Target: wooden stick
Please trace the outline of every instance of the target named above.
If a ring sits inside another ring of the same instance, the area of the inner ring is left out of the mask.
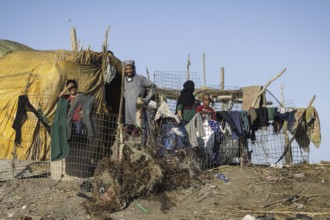
[[[313,96],[310,101],[308,105],[308,107],[310,107],[314,101],[316,97],[316,95],[313,95]]]
[[[257,96],[252,105],[253,109],[254,108],[259,98],[264,92],[269,85],[275,80],[281,76],[286,70],[286,68],[284,68],[284,69],[270,80],[266,83],[264,87],[260,90]]]
[[[221,67],[220,74],[220,90],[224,90],[225,88],[225,76],[224,67]],[[225,107],[224,103],[221,103],[220,106],[220,110],[223,111],[224,111]]]
[[[189,80],[190,79],[190,75],[189,68],[191,64],[190,59],[190,53],[188,53],[188,59],[186,69],[187,69],[186,72],[186,80]]]
[[[77,50],[77,44],[76,31],[74,27],[71,29],[71,37],[72,49],[75,53]]]
[[[108,34],[110,30],[110,29],[109,25],[108,28],[107,28],[105,33],[105,37],[102,47],[103,52],[102,57],[103,58],[102,63],[102,72],[104,73],[107,67],[106,65],[107,63],[107,59],[108,43]],[[102,75],[103,77],[103,74]]]
[[[221,78],[220,83],[220,90],[224,90],[224,82],[225,84],[224,79],[225,81],[224,73],[225,75],[224,71],[224,67],[221,67],[220,76],[220,80]]]
[[[121,81],[122,79],[121,84],[121,93],[120,100],[119,111],[118,124],[119,124],[123,123],[121,121],[122,116],[123,102],[124,96],[123,98],[124,94],[124,88],[125,72],[125,65],[122,61],[122,74]]]
[[[121,160],[122,152],[121,152],[123,149],[123,139],[122,118],[122,114],[124,94],[124,89],[125,71],[125,65],[122,61],[122,76],[121,81],[122,79],[121,86],[121,90],[120,103],[119,108],[118,125],[118,129],[117,127],[119,134],[119,142],[117,142],[117,159]]]
[[[286,198],[270,203],[265,205],[261,207],[264,208],[274,205],[275,204],[277,204],[283,202],[287,202],[287,201],[295,199],[294,195],[293,197]]]
[[[103,45],[103,49],[104,47],[105,51],[107,51],[108,45],[108,34],[110,30],[110,26],[108,26],[108,28],[106,30],[105,35],[105,39]]]
[[[146,71],[148,80],[150,80],[150,76],[149,72],[148,67],[146,67]]]
[[[289,142],[283,153],[276,163],[274,164],[276,164],[281,160],[282,160],[284,156],[285,156],[288,151],[289,147],[290,149],[291,144],[295,138],[296,136],[297,130],[299,129],[297,129],[302,121],[303,117],[303,116],[305,113],[308,107],[309,108],[311,106],[314,101],[316,97],[316,95],[313,95],[313,96],[310,101],[307,107],[300,116],[297,121],[297,125],[294,130],[293,133],[292,137]]]

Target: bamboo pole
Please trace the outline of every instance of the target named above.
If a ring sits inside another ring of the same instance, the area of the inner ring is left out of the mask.
[[[253,109],[254,108],[259,98],[264,92],[269,85],[275,80],[281,76],[286,70],[286,68],[285,68],[275,76],[265,84],[265,85],[259,92],[257,96],[252,105]]]

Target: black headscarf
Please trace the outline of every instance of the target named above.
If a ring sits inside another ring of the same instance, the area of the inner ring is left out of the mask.
[[[193,81],[189,80],[183,84],[183,88],[180,93],[181,93],[178,99],[177,105],[183,104],[181,105],[185,106],[193,106],[191,105],[195,104],[195,96],[193,94],[195,87],[195,85]]]

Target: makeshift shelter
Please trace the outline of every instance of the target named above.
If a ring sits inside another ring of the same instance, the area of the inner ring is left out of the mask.
[[[214,108],[217,119],[216,121],[221,122],[222,132],[213,127],[211,127],[209,121],[205,120],[204,134],[201,135],[199,146],[201,154],[201,159],[202,167],[211,168],[213,164],[208,163],[208,157],[217,158],[217,164],[251,164],[269,165],[278,163],[283,164],[308,163],[310,141],[317,149],[320,145],[321,137],[320,123],[316,109],[312,106],[315,96],[311,100],[306,108],[296,108],[292,103],[281,103],[267,88],[270,84],[284,73],[287,69],[284,69],[272,78],[264,85],[256,85],[240,87],[224,87],[224,70],[222,70],[220,83],[209,87],[203,86],[199,83],[199,79],[195,74],[190,74],[188,79],[195,81],[195,90],[194,95],[201,102],[201,97],[204,92],[209,93],[214,103]],[[166,100],[171,111],[175,112],[177,100],[183,85],[187,78],[186,72],[163,71],[158,71],[153,75],[158,88],[158,100]],[[168,149],[175,145],[164,135],[162,146]],[[175,129],[172,125],[165,120],[164,131]],[[205,149],[209,150],[213,145],[213,151],[208,151],[204,157]],[[229,126],[231,132],[226,132]],[[313,116],[309,117],[310,111]],[[220,136],[220,141],[216,138]],[[206,137],[210,137],[206,142]]]
[[[0,58],[9,53],[17,51],[26,51],[33,50],[33,49],[25,45],[21,44],[17,42],[6,40],[1,40],[0,38]]]
[[[64,88],[65,82],[69,79],[76,79],[78,83],[78,91],[87,95],[91,95],[95,97],[98,112],[107,112],[108,108],[112,113],[118,113],[119,107],[119,102],[113,97],[120,97],[120,87],[121,77],[117,76],[121,73],[121,62],[108,51],[101,52],[101,53],[88,50],[74,51],[57,50],[51,51],[43,51],[33,50],[29,47],[10,41],[0,40],[0,53],[2,56],[0,62],[0,159],[11,159],[15,147],[15,152],[17,159],[21,159],[46,160],[50,158],[50,137],[45,126],[40,125],[40,120],[36,120],[32,130],[29,127],[29,132],[24,132],[25,125],[22,121],[22,139],[21,143],[15,146],[15,131],[12,127],[14,122],[18,106],[18,98],[22,95],[26,95],[32,105],[50,125],[54,117],[55,110],[59,92]],[[110,84],[106,84],[104,80],[104,76],[107,61],[117,70],[117,75]]]

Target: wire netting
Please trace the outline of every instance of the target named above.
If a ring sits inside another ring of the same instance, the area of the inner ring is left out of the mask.
[[[186,76],[186,72],[178,71],[155,71],[154,74],[154,81],[158,88],[166,90],[166,93],[163,94],[166,96],[166,101],[170,107],[171,111],[175,112],[176,102],[176,100],[178,96],[180,91],[183,87],[184,82],[187,80]],[[196,89],[201,87],[201,83],[200,78],[198,73],[194,72],[190,72],[189,75],[189,80],[192,80],[195,84]],[[160,99],[156,101],[160,102]]]
[[[71,137],[67,141],[69,148],[69,155],[63,159],[52,161],[50,159],[50,153],[52,149],[51,142],[51,133],[52,121],[44,116],[43,108],[52,104],[57,97],[45,95],[29,95],[25,102],[26,115],[22,124],[21,130],[22,136],[20,143],[14,147],[13,160],[1,160],[2,166],[0,177],[2,179],[22,178],[45,177],[51,177],[58,180],[61,179],[88,178],[93,176],[95,167],[97,166],[98,161],[105,157],[110,157],[111,153],[111,148],[116,138],[118,122],[118,115],[107,113],[107,111],[97,112],[97,103],[94,103],[90,116],[91,122],[93,129],[94,135],[91,136],[87,128],[83,123],[81,127],[76,126],[74,122],[72,125]],[[20,154],[21,159],[14,158],[15,154]],[[56,105],[52,111],[55,112]],[[61,137],[52,137],[56,139]],[[62,147],[60,146],[52,146],[55,147]]]
[[[198,139],[199,147],[189,148],[189,141],[179,138],[178,134],[184,132],[182,126],[173,122],[167,125],[165,120],[161,125],[154,124],[152,115],[156,112],[151,112],[151,117],[142,130],[135,133],[135,127],[125,127],[128,137],[141,134],[140,138],[129,139],[134,141],[138,146],[143,147],[153,146],[153,154],[165,161],[169,160],[180,161],[180,157],[189,158],[189,164],[193,164],[198,169],[208,169],[216,166],[230,164],[237,165],[249,162],[255,165],[292,164],[309,162],[309,140],[299,135],[293,135],[292,125],[286,124],[279,133],[275,133],[272,125],[273,121],[269,121],[269,125],[258,129],[255,133],[255,140],[238,138],[233,136],[228,127],[220,133],[215,131],[204,120],[203,127],[206,136]],[[52,162],[49,157],[51,149],[51,137],[47,125],[51,127],[52,120],[43,116],[45,107],[53,103],[56,97],[47,95],[29,95],[28,100],[35,110],[28,109],[22,128],[22,141],[15,149],[13,155],[17,152],[24,156],[24,160],[2,160],[0,176],[1,179],[41,177],[50,177],[57,180],[61,179],[70,180],[77,178],[91,178],[99,162],[105,158],[110,158],[113,153],[113,146],[118,137],[118,115],[110,114],[105,110],[97,112],[97,103],[94,104],[90,115],[95,135],[90,135],[89,130],[84,126],[78,127],[73,123],[72,130],[72,135],[68,141],[70,148],[69,154],[66,158]],[[183,84],[186,80],[184,72],[170,72],[156,71],[154,75],[155,82],[158,87],[157,101],[166,100],[172,112],[175,113],[176,102]],[[242,100],[237,95],[232,99],[221,100],[213,96],[214,104],[213,108],[217,112],[225,111],[242,112]],[[279,101],[266,92],[267,108],[280,107]],[[198,75],[190,72],[191,80],[195,81],[196,89],[201,89]],[[226,87],[225,90],[240,94],[240,89],[236,87]],[[286,101],[285,106],[295,109],[294,104]],[[164,140],[174,148],[165,149]],[[151,132],[146,130],[153,127],[157,128]],[[205,88],[216,90],[217,86]]]
[[[296,135],[295,138],[285,126],[280,133],[275,133],[273,129],[273,121],[269,121],[268,126],[260,127],[255,133],[255,140],[251,141],[251,138],[242,139],[233,137],[229,132],[221,135],[215,133],[204,121],[203,125],[205,136],[199,139],[199,146],[195,150],[195,157],[203,169],[211,168],[218,165],[231,164],[240,164],[251,163],[257,165],[288,164],[304,163],[308,162],[309,155],[308,140]],[[174,72],[156,71],[154,74],[155,83],[159,86],[159,96],[166,100],[172,112],[175,114],[176,102],[183,84],[186,80],[184,72]],[[220,100],[215,96],[210,98],[214,100],[213,109],[217,112],[223,111],[242,112],[242,97],[230,96],[233,98]],[[281,107],[279,101],[266,89],[265,96],[266,101],[265,106],[268,108],[277,108]],[[206,88],[202,88],[197,73],[193,73],[190,79],[194,81],[196,78],[196,90],[208,91],[215,90],[220,90],[220,85],[212,85]],[[232,86],[227,86],[223,91],[233,92],[240,95],[240,88]],[[291,101],[282,102],[282,106],[288,106],[292,109],[296,109],[294,105]],[[219,141],[216,136],[221,136]],[[198,96],[202,95],[199,92]]]

